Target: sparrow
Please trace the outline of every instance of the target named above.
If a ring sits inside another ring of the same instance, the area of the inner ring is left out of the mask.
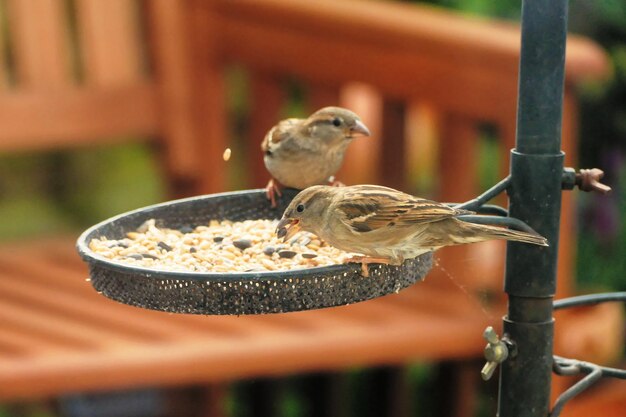
[[[348,258],[346,262],[361,262],[364,276],[368,276],[367,263],[378,263],[400,265],[403,261],[446,246],[478,242],[494,239],[501,239],[543,246],[548,246],[547,240],[540,235],[487,225],[466,222],[458,218],[473,212],[451,207],[441,203],[413,196],[391,188],[374,185],[359,185],[340,187],[319,185],[310,187],[300,192],[288,206],[277,226],[276,233],[286,241],[301,230],[311,232],[338,249],[364,255]]]
[[[288,187],[301,190],[313,185],[334,183],[334,176],[342,164],[346,150],[352,139],[361,136],[370,136],[370,131],[355,112],[339,107],[324,107],[305,119],[290,118],[281,121],[268,131],[261,145],[264,156],[264,163],[271,176],[266,188],[266,194],[271,203],[272,207],[276,207],[276,195],[281,196],[281,188]]]

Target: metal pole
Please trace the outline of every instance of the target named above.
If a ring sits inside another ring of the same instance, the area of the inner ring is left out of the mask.
[[[522,34],[519,73],[516,149],[512,151],[509,196],[510,215],[524,221],[549,240],[550,247],[546,248],[516,243],[508,243],[505,282],[505,290],[509,296],[508,312],[504,320],[504,334],[517,345],[514,354],[501,365],[498,417],[546,417],[549,412],[553,338],[552,300],[556,287],[556,272],[563,164],[563,155],[560,149],[564,72],[564,63],[567,17],[567,0],[524,0],[522,4]]]

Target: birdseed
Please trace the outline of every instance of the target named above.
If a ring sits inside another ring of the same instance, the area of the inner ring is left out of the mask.
[[[351,255],[322,241],[316,236],[307,232],[301,232],[288,242],[284,242],[275,235],[277,220],[248,220],[239,222],[211,220],[208,225],[198,226],[194,228],[186,227],[179,230],[157,227],[155,219],[147,221],[134,231],[127,233],[125,238],[116,240],[103,237],[92,239],[89,246],[92,251],[108,259],[133,266],[137,266],[162,270],[186,272],[219,272],[280,271],[340,264]]]

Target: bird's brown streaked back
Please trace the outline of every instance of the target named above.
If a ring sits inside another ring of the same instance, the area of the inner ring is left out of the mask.
[[[344,223],[356,231],[366,232],[389,226],[407,226],[422,223],[436,222],[444,219],[473,213],[465,210],[458,210],[443,204],[420,198],[386,187],[370,185],[365,185],[346,192],[345,197],[337,206],[345,216]]]

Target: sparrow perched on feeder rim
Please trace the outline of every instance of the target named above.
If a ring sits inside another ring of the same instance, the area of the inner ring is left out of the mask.
[[[540,235],[493,226],[466,222],[456,218],[473,212],[456,209],[444,204],[413,196],[391,188],[373,185],[356,185],[344,187],[316,186],[307,188],[295,197],[285,211],[277,227],[277,235],[287,240],[300,230],[312,232],[333,246],[342,250],[364,255],[350,258],[345,262],[361,262],[364,276],[368,274],[367,263],[379,263],[400,265],[403,261],[446,246],[500,239],[515,241],[544,246],[548,246],[546,239]]]
[[[266,187],[267,196],[274,208],[276,204],[276,195],[281,196],[281,187],[288,187],[302,190],[313,185],[330,183],[334,185],[339,185],[331,178],[335,175],[343,161],[346,150],[352,139],[361,136],[370,136],[370,131],[355,112],[339,107],[324,107],[305,119],[290,118],[282,121],[269,130],[261,145],[264,155],[264,164],[272,177]]]

